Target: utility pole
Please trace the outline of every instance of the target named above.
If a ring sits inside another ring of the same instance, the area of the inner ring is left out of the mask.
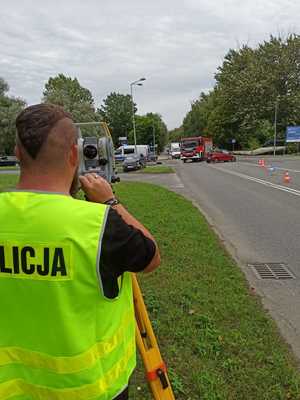
[[[156,158],[156,154],[155,141],[155,133],[154,120],[152,120],[152,125],[153,137],[153,141],[154,155],[154,159]]]
[[[276,153],[276,149],[277,135],[277,118],[278,106],[278,102],[279,96],[276,97],[275,105],[275,109],[274,124],[274,135],[273,150],[273,154],[275,157]]]
[[[134,138],[135,154],[137,155],[136,133],[135,116],[134,104],[133,97],[133,87],[134,85],[143,86],[143,85],[141,82],[146,80],[146,78],[141,78],[131,83],[130,84],[130,88],[132,107],[132,114],[133,130]]]

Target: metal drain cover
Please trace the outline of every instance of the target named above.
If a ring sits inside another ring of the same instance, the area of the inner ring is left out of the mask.
[[[253,264],[248,264],[249,267],[252,267],[255,273],[259,279],[273,279],[277,280],[296,279],[296,277],[291,273],[287,267],[287,265],[283,263],[257,263]]]

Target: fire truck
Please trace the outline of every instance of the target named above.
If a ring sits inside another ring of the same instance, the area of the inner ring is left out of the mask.
[[[180,143],[181,153],[181,159],[185,164],[189,159],[193,162],[206,160],[208,153],[212,152],[213,143],[211,138],[199,136],[197,137],[186,137],[182,138]]]

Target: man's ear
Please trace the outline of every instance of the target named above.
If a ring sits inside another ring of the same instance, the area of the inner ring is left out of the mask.
[[[70,163],[73,167],[77,167],[79,162],[78,147],[78,145],[77,144],[73,144],[71,148],[69,159]]]

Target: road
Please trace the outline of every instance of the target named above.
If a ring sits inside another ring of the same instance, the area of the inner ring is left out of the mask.
[[[204,213],[207,219],[243,270],[251,286],[261,297],[264,305],[275,320],[284,337],[291,346],[300,361],[300,250],[300,157],[265,157],[266,167],[259,167],[257,157],[245,157],[240,159],[235,163],[220,163],[216,164],[198,163],[191,163],[183,164],[180,160],[167,161],[167,164],[174,167],[177,174],[156,175],[126,174],[121,178],[129,180],[141,180],[163,185],[192,199]],[[250,265],[255,263],[284,263],[295,279],[283,280],[261,279]],[[283,175],[287,170],[291,179],[289,184],[283,182]]]
[[[276,321],[285,338],[291,345],[296,355],[300,360],[300,287],[299,283],[300,275],[300,158],[279,158],[275,160],[271,157],[266,160],[267,167],[258,167],[258,158],[244,158],[234,163],[220,163],[216,164],[198,163],[183,164],[180,160],[167,162],[174,166],[184,188],[177,191],[185,194],[194,200],[206,214],[208,220],[221,237],[244,271],[252,287],[261,295],[264,305]],[[283,280],[261,279],[250,265],[254,263],[285,263],[295,279]],[[285,171],[289,172],[291,182],[287,184],[283,182],[283,175]]]
[[[0,175],[8,175],[6,174],[12,175],[16,175],[16,174],[18,175],[19,174],[19,170],[14,170],[6,169],[8,170],[4,169],[0,169]]]

